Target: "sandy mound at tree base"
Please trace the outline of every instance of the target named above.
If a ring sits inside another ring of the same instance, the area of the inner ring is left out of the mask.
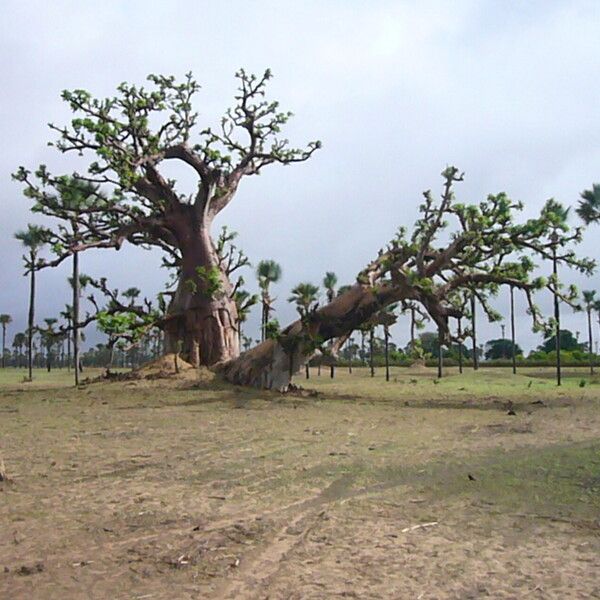
[[[180,357],[177,358],[177,368],[175,361],[175,354],[171,353],[163,356],[153,361],[147,363],[131,371],[123,373],[115,372],[107,372],[94,380],[86,381],[83,383],[90,383],[96,381],[114,380],[115,381],[132,381],[166,379],[173,379],[191,382],[199,382],[206,383],[214,380],[215,374],[206,367],[197,368]]]
[[[178,374],[177,369],[180,375],[187,372],[196,370],[194,366],[176,355],[172,353],[160,357],[137,368],[133,371],[138,377],[146,379],[159,378],[172,376]]]

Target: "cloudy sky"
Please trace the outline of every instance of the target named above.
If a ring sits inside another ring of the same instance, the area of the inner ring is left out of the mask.
[[[336,271],[341,282],[350,281],[400,226],[413,223],[423,189],[440,189],[440,171],[448,164],[458,165],[467,174],[456,195],[464,201],[476,201],[501,190],[526,204],[525,216],[534,214],[549,196],[574,205],[581,190],[600,180],[600,4],[595,1],[458,1],[422,2],[338,0],[268,1],[82,1],[4,1],[0,33],[1,86],[0,91],[0,196],[3,208],[0,224],[0,311],[14,315],[13,333],[26,327],[27,281],[22,276],[21,249],[12,234],[34,220],[28,211],[28,202],[9,175],[20,165],[48,164],[53,172],[68,172],[75,163],[45,145],[54,138],[46,123],[65,123],[70,116],[59,97],[61,89],[84,88],[99,96],[111,95],[120,81],[142,83],[149,72],[181,76],[191,70],[203,86],[196,103],[203,123],[213,123],[231,102],[235,89],[234,72],[241,66],[251,71],[274,70],[270,94],[295,113],[286,133],[297,146],[318,138],[324,146],[308,163],[287,167],[273,166],[241,185],[237,197],[218,219],[239,232],[239,242],[253,261],[272,257],[281,263],[285,276],[275,290],[278,317],[283,324],[295,316],[286,299],[292,286],[305,279],[318,284],[326,270]],[[107,275],[115,287],[139,286],[149,296],[161,290],[165,277],[158,254],[131,249],[88,253],[82,257],[82,270],[92,275]],[[37,313],[40,318],[55,316],[68,300],[66,269],[41,272]],[[520,342],[526,349],[539,344],[539,337],[531,334],[523,300],[519,299]],[[581,252],[598,257],[599,225],[587,231]],[[585,334],[584,318],[565,307],[565,326]],[[564,276],[585,289],[600,289],[600,277]],[[407,342],[407,320],[401,320],[394,333],[396,343]],[[499,324],[482,326],[482,339],[500,336]],[[541,294],[539,305],[549,310],[550,298]],[[258,309],[249,324],[257,335]],[[506,310],[505,296],[496,305]],[[89,339],[100,341],[90,330]]]

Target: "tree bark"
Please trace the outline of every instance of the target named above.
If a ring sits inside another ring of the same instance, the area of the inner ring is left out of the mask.
[[[192,222],[181,234],[180,246],[182,261],[178,287],[169,306],[167,317],[163,326],[165,335],[164,346],[164,353],[180,353],[182,357],[196,366],[202,365],[211,366],[221,362],[233,359],[239,356],[239,341],[237,308],[234,301],[231,297],[232,287],[227,275],[222,271],[215,248],[206,225],[195,228]],[[211,289],[210,272],[218,275],[218,290]]]
[[[314,340],[318,339],[322,344],[328,340],[348,335],[384,307],[408,296],[407,290],[389,285],[372,287],[356,284],[345,293],[337,297],[330,303],[311,313],[305,321],[296,321],[283,330],[277,339],[269,339],[244,353],[236,359],[228,361],[216,366],[216,370],[230,383],[283,391],[288,389],[290,382],[290,372],[296,373],[306,364],[315,353]]]

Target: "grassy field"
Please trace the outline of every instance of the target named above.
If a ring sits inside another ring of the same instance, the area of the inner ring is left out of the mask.
[[[22,383],[23,372],[7,369],[0,374],[0,451],[10,480],[0,484],[0,598],[124,598],[250,598],[585,598],[600,597],[600,382],[588,378],[585,369],[568,371],[564,386],[557,388],[548,370],[527,370],[514,377],[508,369],[481,369],[436,379],[434,370],[396,368],[388,384],[380,368],[372,379],[366,369],[339,369],[332,381],[328,369],[295,382],[309,390],[287,396],[227,386],[195,372],[172,378],[88,384],[74,390],[67,372],[36,373],[34,383]]]

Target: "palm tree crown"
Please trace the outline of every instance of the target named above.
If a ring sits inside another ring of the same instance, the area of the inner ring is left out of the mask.
[[[333,272],[326,272],[325,276],[323,280],[323,285],[327,292],[327,296],[328,302],[331,302],[335,296],[335,288],[338,280],[336,274]]]
[[[271,283],[275,283],[280,280],[282,273],[281,266],[276,262],[272,260],[263,260],[258,263],[256,272],[261,289],[267,290]]]
[[[592,189],[581,192],[581,199],[577,208],[576,211],[579,217],[587,224],[600,221],[600,184],[593,184]]]
[[[36,254],[42,246],[46,243],[47,237],[47,230],[44,228],[36,225],[28,224],[27,229],[19,231],[15,234],[15,238],[23,243],[24,246],[29,249],[32,253]]]
[[[292,289],[290,299],[289,297],[288,302],[296,304],[299,314],[303,317],[309,313],[318,299],[319,287],[314,285],[311,283],[304,282],[299,284]]]
[[[582,291],[582,295],[585,306],[585,310],[590,311],[594,309],[595,302],[597,302],[595,296],[596,292],[597,291],[593,290]]]

